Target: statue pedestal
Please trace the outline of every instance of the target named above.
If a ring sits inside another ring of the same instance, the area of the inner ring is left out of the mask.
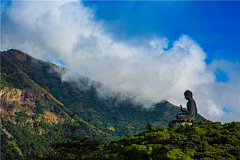
[[[181,122],[177,124],[182,125],[186,125],[187,124],[191,126],[193,123],[185,122]]]
[[[178,123],[180,125],[187,125],[185,124],[191,125],[195,122],[197,121],[195,120],[173,120],[172,123]]]

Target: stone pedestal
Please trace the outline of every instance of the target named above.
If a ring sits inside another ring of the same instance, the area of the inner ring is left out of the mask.
[[[195,122],[197,121],[195,120],[173,120],[172,123],[178,123],[180,125],[187,125],[185,124],[191,125]]]
[[[193,123],[185,122],[181,122],[177,124],[182,125],[186,125],[187,124],[191,126]]]

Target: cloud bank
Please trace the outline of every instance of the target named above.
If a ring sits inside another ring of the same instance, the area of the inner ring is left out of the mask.
[[[2,46],[1,50],[6,50],[10,48],[16,48],[42,60],[63,61],[70,70],[62,78],[66,81],[69,77],[73,79],[77,74],[89,77],[91,79],[100,82],[104,84],[104,89],[99,90],[100,95],[105,96],[113,92],[119,92],[124,96],[128,96],[132,97],[134,101],[143,103],[145,107],[149,107],[153,103],[163,100],[167,100],[176,105],[184,105],[186,101],[183,96],[184,91],[188,89],[192,91],[198,106],[198,110],[204,117],[214,121],[228,122],[231,121],[240,121],[240,88],[239,73],[240,67],[238,63],[233,63],[226,61],[213,61],[210,65],[205,64],[206,54],[196,41],[195,41],[187,35],[182,35],[173,42],[169,42],[165,37],[155,36],[151,40],[147,39],[140,46],[137,39],[133,42],[115,41],[112,36],[104,27],[104,22],[94,21],[94,10],[84,6],[80,1],[36,2],[17,2],[13,1],[10,6],[4,6],[2,13]],[[219,70],[223,71],[228,77],[229,81],[225,82],[217,82],[215,74]],[[171,48],[169,43],[173,43]]]

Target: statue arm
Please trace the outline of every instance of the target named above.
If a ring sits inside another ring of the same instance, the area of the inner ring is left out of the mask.
[[[186,112],[186,111],[182,109],[182,105],[180,105],[181,109],[181,112]]]

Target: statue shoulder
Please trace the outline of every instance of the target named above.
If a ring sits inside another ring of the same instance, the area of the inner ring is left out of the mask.
[[[196,106],[196,103],[194,99],[191,99],[191,104],[195,106]]]
[[[196,105],[195,100],[193,98],[189,100],[188,103],[188,104],[195,105]]]

